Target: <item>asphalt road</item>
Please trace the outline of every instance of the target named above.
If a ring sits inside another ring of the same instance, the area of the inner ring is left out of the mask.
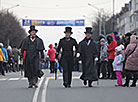
[[[134,88],[130,88],[114,87],[116,80],[100,80],[98,86],[96,82],[95,82],[92,88],[88,88],[87,86],[83,86],[83,84],[79,77],[81,73],[76,73],[78,72],[73,73],[73,77],[72,88],[69,88],[67,89],[62,86],[62,76],[60,73],[58,76],[58,80],[54,80],[54,76],[53,74],[49,74],[49,71],[47,70],[43,72],[45,72],[45,76],[39,80],[39,86],[37,89],[33,88],[32,89],[28,89],[28,84],[27,79],[23,78],[18,71],[18,73],[12,73],[8,74],[5,76],[0,76],[0,102],[138,102],[138,87]]]

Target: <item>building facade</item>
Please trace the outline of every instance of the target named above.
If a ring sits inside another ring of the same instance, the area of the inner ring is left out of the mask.
[[[120,12],[121,13],[118,13],[116,17],[117,17],[116,20],[117,20],[116,23],[117,21],[116,25],[116,29],[120,34],[124,34],[130,32],[134,33],[135,31],[138,35],[138,0],[130,0],[130,2],[123,7],[122,8]]]

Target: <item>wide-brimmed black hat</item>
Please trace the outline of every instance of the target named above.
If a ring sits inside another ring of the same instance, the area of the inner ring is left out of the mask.
[[[36,31],[37,34],[38,30],[34,28],[36,27],[33,25],[31,27],[30,25],[30,30],[28,32],[30,33],[32,31]]]
[[[86,32],[83,33],[87,34],[87,33],[91,34],[94,32],[92,32],[92,28],[90,27],[89,27],[84,28],[86,29]]]
[[[64,33],[71,33],[72,35],[73,31],[72,33],[72,28],[70,27],[65,27],[65,29]]]

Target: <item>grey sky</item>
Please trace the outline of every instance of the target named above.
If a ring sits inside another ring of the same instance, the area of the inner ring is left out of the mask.
[[[94,17],[97,12],[97,10],[92,7],[88,6],[88,3],[90,3],[94,5],[99,8],[104,8],[105,11],[111,13],[112,13],[112,7],[113,9],[112,2],[114,0],[0,0],[1,2],[1,8],[8,8],[13,6],[17,4],[18,4],[21,6],[11,9],[10,10],[11,13],[13,11],[16,16],[20,19],[21,18],[25,18],[26,15],[28,19],[45,19],[43,20],[52,19],[78,19],[82,18],[86,19],[86,26],[90,26],[89,19]],[[64,27],[37,27],[37,29],[39,29],[38,35],[43,38],[44,42],[47,47],[49,43],[54,43],[58,41],[59,39],[60,38],[64,36],[63,30],[64,32]],[[73,27],[74,34],[73,35],[79,42],[84,36],[83,31],[84,33],[84,27]],[[115,12],[119,12],[120,11],[122,6],[124,6],[124,4],[129,2],[129,0],[115,0]],[[23,27],[27,30],[28,30],[28,27]],[[89,16],[84,18],[83,15],[87,16]]]

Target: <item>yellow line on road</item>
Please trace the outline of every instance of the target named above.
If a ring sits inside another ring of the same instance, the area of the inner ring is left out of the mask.
[[[8,80],[8,78],[1,78],[0,81]]]

